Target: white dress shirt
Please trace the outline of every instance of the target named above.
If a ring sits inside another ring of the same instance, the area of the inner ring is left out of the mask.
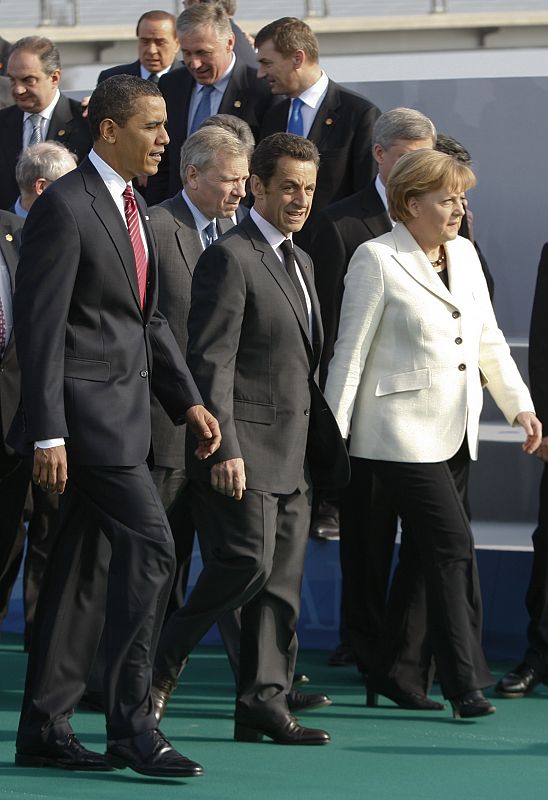
[[[303,121],[303,136],[307,138],[312,126],[318,110],[327,92],[328,86],[328,76],[322,71],[320,78],[311,86],[298,96],[303,102],[301,109],[301,113]],[[291,103],[288,114],[288,123],[291,112]]]

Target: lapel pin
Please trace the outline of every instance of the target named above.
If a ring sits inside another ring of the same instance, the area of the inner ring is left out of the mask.
[[[5,239],[9,242],[11,242],[13,241],[13,237],[12,234],[9,233],[5,235]]]
[[[235,100],[232,107],[239,108],[242,106],[242,102],[239,100]]]
[[[333,124],[333,119],[329,117],[325,120],[325,124],[329,126]]]
[[[149,221],[149,216],[145,215],[145,220],[148,221]]]
[[[66,132],[65,129],[61,129],[57,132],[57,136],[64,136]]]

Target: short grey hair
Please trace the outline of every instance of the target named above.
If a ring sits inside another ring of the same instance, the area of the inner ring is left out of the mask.
[[[244,120],[231,114],[227,114],[219,113],[206,118],[200,127],[202,128],[209,127],[216,127],[224,129],[238,138],[249,150],[249,156],[250,158],[256,143],[252,130],[248,123]]]
[[[374,125],[372,141],[373,145],[378,144],[385,150],[389,149],[399,140],[409,141],[427,139],[431,139],[434,145],[436,141],[437,135],[436,129],[432,121],[418,110],[404,107],[398,107],[382,113]]]
[[[194,166],[197,170],[201,171],[214,164],[218,155],[240,158],[244,158],[249,162],[250,155],[249,148],[238,138],[228,131],[217,126],[209,126],[198,130],[184,141],[181,151],[180,172],[182,183],[186,185],[186,173],[189,166]]]
[[[232,30],[229,18],[222,6],[215,3],[199,3],[184,10],[178,17],[176,21],[176,30],[178,39],[187,32],[193,33],[198,27],[211,26],[216,33],[219,39],[228,38],[232,35]]]
[[[36,180],[43,179],[52,182],[73,169],[77,166],[77,157],[63,144],[51,141],[47,141],[29,146],[20,155],[16,165],[16,180],[21,193],[28,193],[32,191]]]

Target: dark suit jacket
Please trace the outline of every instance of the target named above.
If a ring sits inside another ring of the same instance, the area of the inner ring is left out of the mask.
[[[308,137],[318,147],[321,159],[313,205],[313,215],[328,205],[361,189],[375,176],[377,170],[372,154],[372,132],[374,124],[380,113],[379,109],[364,97],[349,90],[330,80],[326,95],[318,110]],[[272,108],[265,116],[260,135],[261,140],[272,133],[286,130],[290,101],[286,99]]]
[[[548,315],[547,311],[548,297],[548,242],[543,247],[539,264],[531,320],[529,346],[529,375],[531,392],[537,415],[543,424],[543,435],[548,436]]]
[[[330,206],[318,215],[318,222],[311,250],[315,268],[315,281],[321,309],[325,339],[320,368],[320,385],[324,387],[329,363],[332,356],[337,335],[342,300],[344,289],[344,280],[351,257],[359,245],[391,230],[392,225],[383,203],[375,187],[375,182],[371,181],[364,189]]]
[[[119,65],[101,71],[98,77],[97,84],[112,76],[125,74],[130,75],[141,76],[140,63],[138,59],[132,63]],[[175,60],[171,66],[170,71],[177,70],[183,66],[182,62],[179,60]]]
[[[10,435],[18,450],[31,449],[33,441],[59,437],[66,437],[69,462],[89,465],[134,466],[144,461],[150,449],[150,383],[175,422],[180,420],[188,407],[202,401],[165,318],[157,310],[158,285],[155,242],[142,198],[137,198],[149,248],[149,275],[145,312],[140,307],[134,256],[127,228],[105,185],[88,158],[80,167],[54,182],[34,204],[25,223],[14,300],[14,315],[18,357],[21,369],[23,409],[14,422]]]
[[[13,331],[3,353],[0,357],[0,416],[1,436],[4,441],[18,406],[20,397],[20,378],[16,355],[15,338]],[[15,215],[5,211],[0,211],[0,251],[7,266],[11,280],[12,293],[15,285],[15,276],[19,253],[20,234],[24,221]]]
[[[316,382],[322,339],[319,305],[314,287],[312,261],[301,249],[295,247],[295,255],[311,298],[314,321],[314,336],[310,339],[307,319],[296,290],[283,266],[250,217],[239,224],[204,251],[194,271],[189,322],[188,361],[200,389],[214,413],[219,414],[223,435],[220,450],[212,456],[213,462],[240,457],[244,459],[248,488],[282,494],[292,493],[302,482],[306,455],[312,475],[321,484],[345,484],[349,473],[346,451],[333,418]],[[187,465],[189,476],[208,480],[208,469],[194,461]]]
[[[188,339],[187,324],[190,305],[192,275],[197,261],[204,249],[192,213],[180,193],[174,196],[149,210],[151,224],[158,243],[158,267],[159,283],[158,308],[166,318],[182,353],[186,353]],[[152,439],[155,465],[169,468],[183,468],[185,464],[185,427],[176,427],[157,399],[153,394],[151,407],[152,417]],[[220,235],[233,227],[232,220],[218,219],[217,224]]]
[[[0,76],[0,109],[5,108],[14,104],[13,97],[11,93],[11,88],[10,84],[9,79],[3,76]]]
[[[256,52],[250,43],[242,29],[230,18],[230,24],[235,37],[234,52],[237,58],[243,63],[256,70],[257,68],[257,63]]]
[[[23,113],[16,105],[0,110],[0,208],[7,209],[11,207],[19,195],[19,191],[15,178],[15,168],[17,159],[22,149]],[[82,117],[82,110],[79,102],[61,95],[53,113],[46,138],[65,144],[80,160],[88,154],[92,146],[92,139],[87,119]]]
[[[187,128],[189,109],[195,82],[188,70],[184,68],[162,76],[158,85],[164,96],[166,102],[168,122],[166,126],[171,140],[163,155],[158,174],[149,180],[148,203],[160,202],[176,193],[182,186],[180,176],[180,150],[187,137]],[[219,107],[219,113],[232,114],[245,120],[249,125],[257,139],[263,117],[273,101],[267,82],[257,78],[256,71],[237,60]]]

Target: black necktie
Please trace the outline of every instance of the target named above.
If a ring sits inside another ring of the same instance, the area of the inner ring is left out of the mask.
[[[280,248],[284,257],[284,262],[286,270],[298,294],[307,317],[308,319],[308,311],[304,291],[297,272],[294,255],[292,243],[290,239],[286,239],[281,243]]]
[[[157,85],[159,81],[159,77],[158,74],[154,73],[150,73],[150,74],[147,79],[148,81]]]

